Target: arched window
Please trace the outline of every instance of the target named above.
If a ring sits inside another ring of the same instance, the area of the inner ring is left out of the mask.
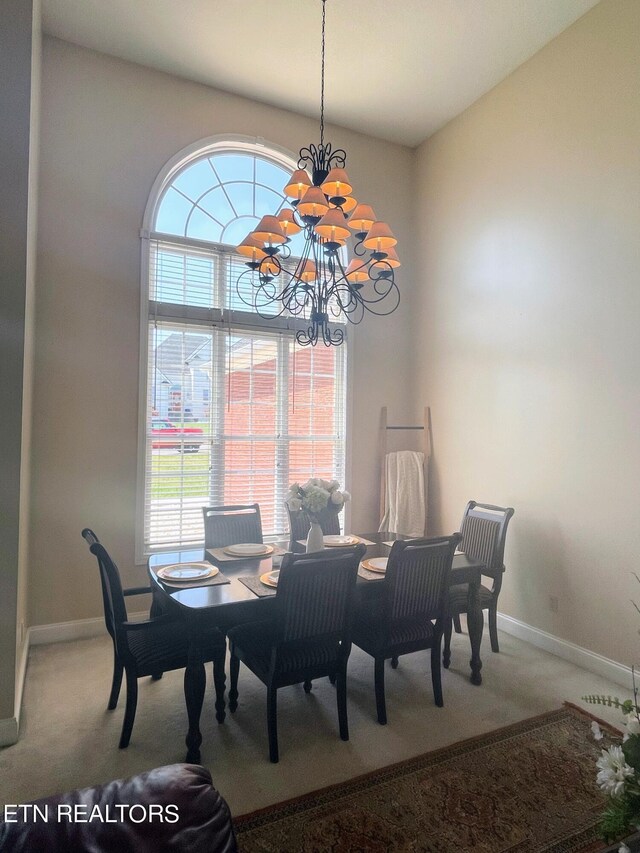
[[[346,366],[346,347],[297,347],[294,336],[302,321],[285,317],[265,318],[253,313],[237,292],[236,282],[246,266],[234,249],[265,213],[275,213],[287,203],[282,190],[296,164],[289,156],[255,143],[225,141],[204,143],[177,156],[161,173],[150,196],[143,229],[144,351],[146,355],[143,412],[137,555],[141,559],[150,551],[202,544],[204,536],[201,506],[259,502],[265,536],[279,537],[287,532],[283,500],[290,482],[314,476],[344,481]],[[298,247],[293,239],[291,247],[294,257]]]

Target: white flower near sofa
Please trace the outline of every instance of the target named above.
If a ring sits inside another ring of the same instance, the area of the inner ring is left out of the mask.
[[[616,697],[601,695],[590,695],[581,697],[587,703],[616,708],[622,711],[625,730],[623,737],[615,743],[602,751],[596,763],[597,770],[596,783],[607,796],[607,805],[601,819],[600,830],[606,841],[617,840],[640,828],[640,706],[635,671],[632,666],[633,698],[622,701]],[[603,731],[595,721],[592,725],[592,731],[595,741],[603,740]],[[622,842],[618,852],[625,853],[629,847]]]
[[[634,776],[635,771],[627,763],[622,748],[618,746],[612,746],[607,749],[603,749],[600,757],[596,763],[598,770],[596,781],[600,788],[611,797],[618,797],[624,790],[626,780]]]
[[[340,483],[336,480],[326,480],[319,478],[310,478],[306,483],[302,484],[295,482],[291,484],[285,501],[291,511],[298,511],[303,510],[309,518],[311,525],[307,541],[307,551],[320,550],[323,546],[323,537],[321,525],[321,521],[329,515],[337,515],[351,497],[349,492],[340,490]]]

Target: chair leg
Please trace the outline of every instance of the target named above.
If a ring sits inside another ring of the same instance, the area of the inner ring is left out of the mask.
[[[439,707],[443,707],[443,698],[441,676],[440,654],[441,642],[441,638],[431,647],[431,674],[435,703]]]
[[[226,680],[225,667],[226,645],[218,654],[213,662],[213,675],[216,698],[215,703],[217,723],[223,723],[225,719],[225,688]]]
[[[123,666],[118,657],[114,648],[114,665],[111,689],[108,704],[108,710],[112,710],[116,708],[119,696],[123,673]]]
[[[445,620],[444,637],[443,666],[448,670],[451,660],[451,649],[450,649],[452,630],[452,618],[448,616]]]
[[[154,591],[150,610],[150,619],[161,617],[160,616],[164,613],[161,601],[156,593]],[[151,674],[152,681],[156,681],[162,679],[163,673],[161,669]]]
[[[391,666],[393,669],[397,669],[399,661],[398,657],[396,656],[395,656],[391,658]]]
[[[150,609],[150,617],[151,619],[160,617],[164,612],[164,608],[162,604],[162,601],[155,592],[152,595],[152,601]]]
[[[461,634],[462,632],[460,617],[460,614],[456,613],[453,617],[453,624],[455,631],[457,634]]]
[[[349,736],[347,710],[346,672],[346,665],[340,667],[337,674],[337,704],[340,736],[343,741],[349,741]]]
[[[376,658],[374,668],[375,693],[376,699],[376,705],[378,722],[382,725],[387,724],[385,696],[384,679],[384,658]]]
[[[269,755],[271,763],[278,763],[279,759],[278,748],[277,721],[277,688],[273,687],[267,687],[267,718],[269,746]]]
[[[488,610],[490,639],[491,643],[492,653],[500,653],[497,629],[497,600],[493,600],[490,605]]]
[[[235,654],[234,646],[230,643],[230,679],[229,702],[229,709],[231,713],[236,711],[238,704],[238,690],[237,688],[240,664],[240,660]]]
[[[312,681],[310,680],[305,680],[303,685],[305,693],[309,694],[311,692],[312,686]]]
[[[120,750],[126,748],[129,744],[136,712],[138,687],[136,673],[130,669],[126,669],[126,678],[127,692],[125,713],[121,735],[119,746]]]

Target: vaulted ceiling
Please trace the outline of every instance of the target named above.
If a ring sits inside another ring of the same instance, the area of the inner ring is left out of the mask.
[[[329,121],[367,134],[413,146],[419,143],[476,100],[596,4],[597,0],[327,0],[326,116]],[[312,116],[319,114],[321,0],[43,0],[43,26],[46,33],[96,50],[293,111]]]

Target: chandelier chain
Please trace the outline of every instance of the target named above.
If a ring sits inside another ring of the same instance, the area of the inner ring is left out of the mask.
[[[326,11],[326,0],[322,0],[322,36],[321,59],[321,94],[320,117],[320,145],[323,146],[324,142],[324,103],[325,81],[325,33]]]

